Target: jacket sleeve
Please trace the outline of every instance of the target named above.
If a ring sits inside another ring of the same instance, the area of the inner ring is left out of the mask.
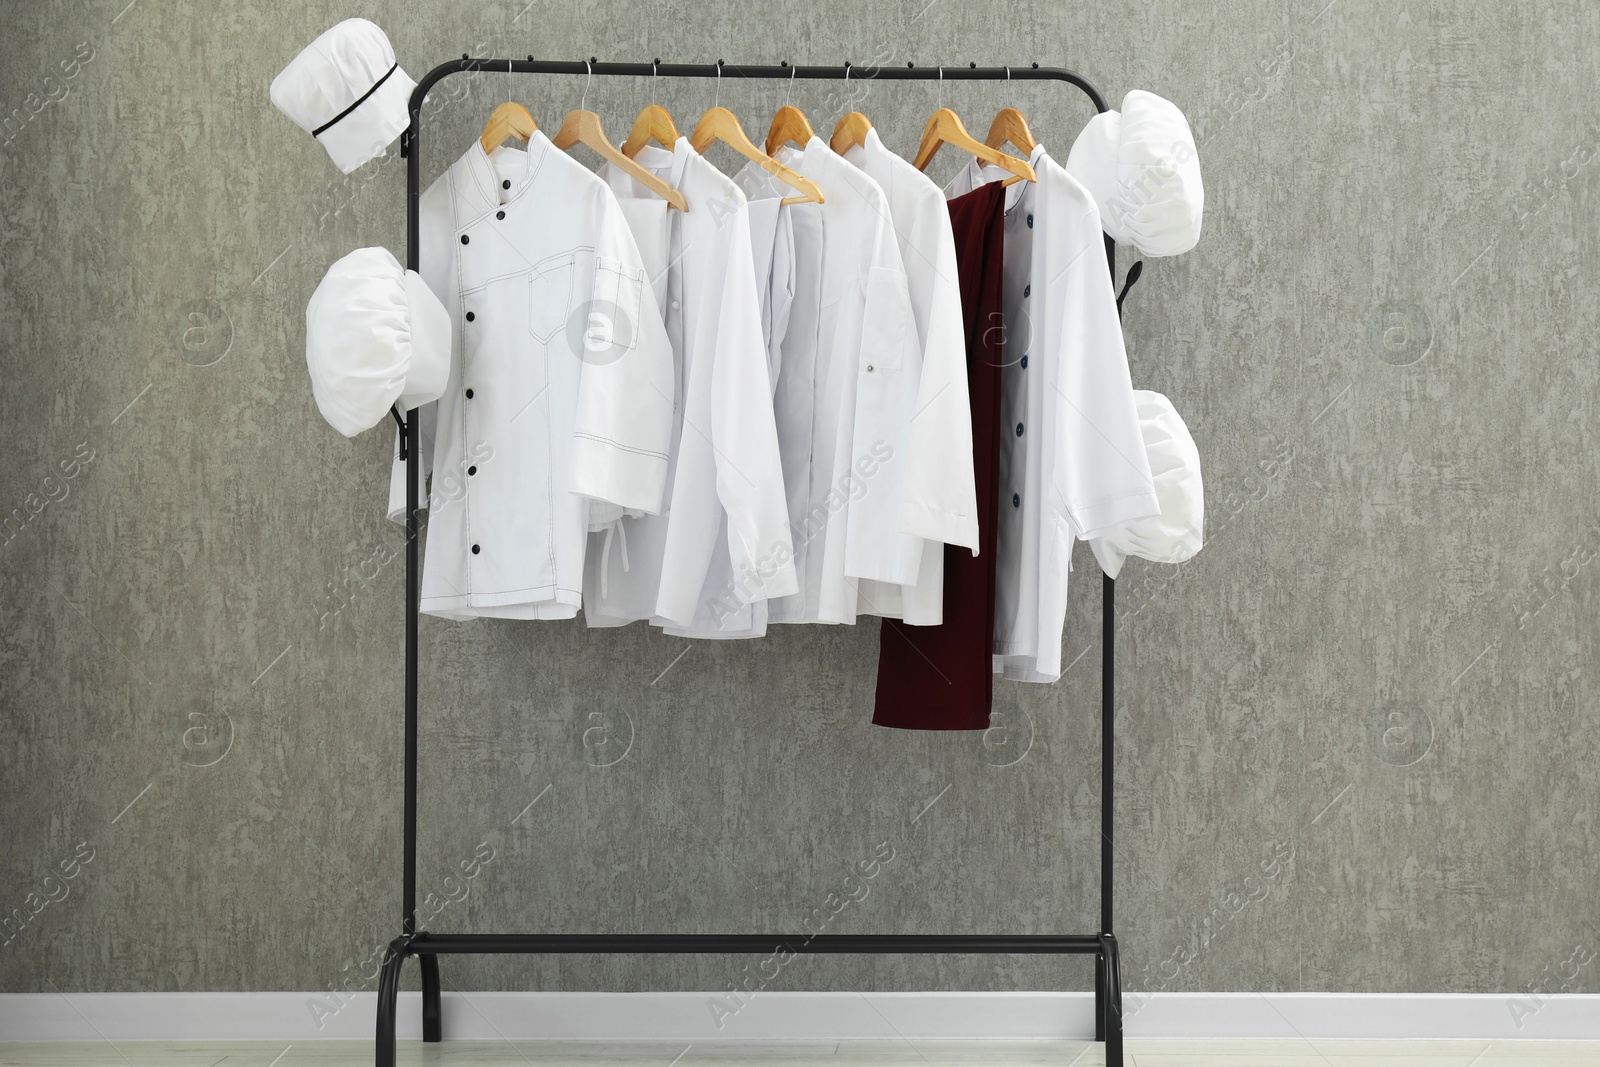
[[[1050,264],[1049,277],[1061,279],[1052,285],[1050,334],[1054,335],[1052,388],[1044,395],[1046,425],[1054,429],[1047,456],[1051,504],[1062,513],[1073,535],[1086,540],[1160,512],[1138,420],[1125,349],[1097,211],[1092,206],[1065,226],[1059,259]]]
[[[962,546],[977,554],[979,543],[974,476],[972,430],[962,310],[952,225],[942,198],[930,183],[929,196],[921,200],[910,224],[905,265],[922,347],[922,364],[908,447],[905,493],[898,530],[933,541]]]
[[[675,399],[675,375],[672,353],[649,278],[620,208],[608,188],[596,185],[600,216],[583,348],[572,451],[574,492],[649,514],[659,514],[663,501]]]
[[[717,495],[728,519],[728,546],[735,575],[753,576],[754,582],[738,584],[740,603],[795,594],[798,588],[758,294],[752,258],[748,210],[742,206],[723,221],[733,229],[723,245],[727,253],[718,316],[712,372],[711,434],[715,457]]]
[[[869,213],[871,233],[864,236],[872,258],[865,266],[864,306],[856,360],[856,391],[849,469],[839,490],[848,496],[845,561],[845,576],[908,585],[917,582],[924,539],[901,531],[900,515],[905,496],[911,449],[911,421],[915,411],[922,359],[905,271],[885,208]]]

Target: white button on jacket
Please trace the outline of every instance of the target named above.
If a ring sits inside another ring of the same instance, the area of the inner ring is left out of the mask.
[[[615,528],[592,534],[584,584],[585,616],[591,625],[615,625],[655,617],[663,624],[689,626],[706,600],[705,588],[715,552],[727,553],[732,571],[762,574],[764,596],[788,595],[797,589],[754,268],[746,199],[739,189],[680,137],[672,151],[646,146],[635,159],[682,193],[690,210],[677,211],[610,164],[601,171],[628,218],[665,307],[665,327],[676,358],[681,395],[671,398],[679,415],[674,421],[666,505],[659,515],[617,518]]]
[[[800,592],[768,602],[770,622],[855,623],[858,578],[900,584],[915,583],[921,560],[922,539],[900,532],[921,359],[907,282],[882,189],[814,136],[804,150],[780,149],[779,159],[821,187],[826,202],[791,206],[797,282],[784,341],[774,402]],[[793,192],[751,163],[735,179],[751,199],[781,197]],[[761,583],[760,575],[737,575],[736,582]]]
[[[945,543],[978,551],[979,535],[975,496],[971,418],[962,309],[953,232],[944,194],[930,178],[884,146],[875,129],[869,129],[863,144],[850,147],[843,157],[875,180],[884,191],[908,282],[911,304],[923,357],[909,444],[905,502],[900,517],[900,530],[926,539],[917,582],[904,587],[863,580],[860,587],[860,609],[863,613],[900,618],[912,625],[938,625],[942,620]]]
[[[585,546],[591,499],[598,508],[655,512],[661,507],[672,433],[673,357],[637,246],[606,183],[535,132],[525,150],[501,147],[486,155],[477,141],[423,195],[420,206],[421,274],[451,314],[453,329],[450,382],[438,404],[431,451],[417,467],[431,466],[432,486],[420,610],[444,617],[571,618],[580,607]],[[404,514],[404,473],[391,479],[390,515]]]
[[[1090,539],[1160,512],[1145,452],[1095,200],[1038,145],[1029,157],[1039,181],[1017,183],[1007,189],[1002,298],[1004,326],[996,576],[995,672],[1020,681],[1051,682],[1059,678],[1072,538]],[[952,198],[1008,173],[973,161],[945,189]]]

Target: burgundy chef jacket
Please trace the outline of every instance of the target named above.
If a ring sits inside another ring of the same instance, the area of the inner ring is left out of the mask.
[[[990,725],[995,597],[995,579],[1002,352],[1004,337],[1001,312],[1005,188],[994,181],[948,202],[954,234],[966,341],[980,553],[976,558],[965,547],[945,545],[943,623],[938,626],[907,626],[899,619],[883,619],[873,724],[886,727],[932,730],[986,730]]]

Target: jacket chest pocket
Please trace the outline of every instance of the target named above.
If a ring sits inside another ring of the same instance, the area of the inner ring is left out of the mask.
[[[565,253],[536,263],[528,276],[528,329],[533,338],[541,343],[548,342],[553,335],[564,327],[570,314],[576,271],[575,254]]]

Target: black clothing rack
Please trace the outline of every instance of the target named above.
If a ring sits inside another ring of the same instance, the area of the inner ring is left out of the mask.
[[[394,1067],[396,1060],[396,1012],[401,970],[407,957],[417,957],[421,967],[423,1037],[428,1043],[442,1040],[439,955],[583,953],[588,954],[682,953],[767,954],[784,948],[793,953],[856,954],[1094,954],[1096,1040],[1104,1042],[1107,1067],[1123,1067],[1120,958],[1113,930],[1113,817],[1114,581],[1104,577],[1102,635],[1101,870],[1101,917],[1099,933],[1066,935],[638,934],[443,934],[416,929],[416,849],[418,742],[418,633],[420,584],[418,483],[413,471],[407,475],[403,898],[401,934],[390,943],[380,972],[376,1014],[376,1067]],[[419,150],[421,112],[428,90],[449,75],[472,71],[601,76],[834,80],[1057,81],[1081,88],[1099,112],[1108,110],[1104,98],[1085,77],[1061,68],[1021,67],[887,67],[691,64],[584,62],[472,58],[464,57],[438,65],[419,81],[409,100],[410,125],[401,138],[401,154],[407,158],[407,267],[419,269]],[[402,458],[417,456],[419,430],[413,411],[403,422]],[[1108,236],[1105,249],[1115,278],[1114,245]]]

